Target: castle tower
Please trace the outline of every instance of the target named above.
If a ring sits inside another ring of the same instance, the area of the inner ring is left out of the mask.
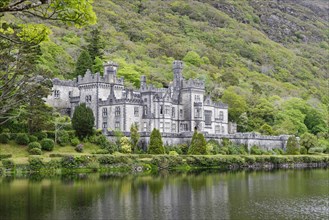
[[[111,83],[115,83],[116,79],[116,75],[118,66],[118,64],[112,61],[110,61],[104,64],[104,76],[107,75],[108,75],[109,79],[110,84]]]
[[[176,88],[181,86],[181,82],[183,78],[182,76],[183,62],[178,60],[175,60],[173,63],[174,80],[174,87],[176,87]]]
[[[146,77],[147,76],[143,75],[140,77],[140,86],[141,90],[147,89],[146,88]]]

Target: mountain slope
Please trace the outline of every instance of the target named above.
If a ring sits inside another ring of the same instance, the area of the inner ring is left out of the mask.
[[[327,117],[328,111],[325,105],[329,103],[328,92],[328,40],[329,36],[328,27],[328,0],[309,1],[303,0],[289,0],[271,1],[246,0],[236,1],[228,0],[172,1],[148,0],[133,1],[120,1],[98,0],[93,4],[98,18],[97,26],[81,29],[69,28],[60,26],[55,23],[48,24],[53,29],[52,42],[46,42],[42,47],[44,53],[40,65],[65,78],[72,77],[75,67],[75,62],[82,49],[86,47],[92,29],[99,28],[104,52],[103,61],[113,60],[119,63],[119,74],[125,77],[133,86],[139,86],[139,75],[146,75],[149,81],[158,86],[166,86],[172,79],[171,64],[174,59],[181,59],[185,61],[184,76],[188,78],[200,78],[206,80],[207,91],[216,99],[221,99],[226,88],[244,98],[250,109],[256,107],[262,97],[273,102],[281,96],[280,103],[292,97],[298,97],[302,99],[314,108],[319,109],[323,117]],[[264,121],[252,126],[249,130],[261,125]],[[267,122],[274,126],[274,122]]]

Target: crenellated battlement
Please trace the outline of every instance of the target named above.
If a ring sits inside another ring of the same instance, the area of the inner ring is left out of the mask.
[[[84,76],[79,76],[77,77],[77,81],[78,85],[94,83],[108,83],[106,84],[112,83],[122,85],[124,85],[124,79],[123,77],[119,78],[116,77],[116,75],[110,74],[109,71],[104,74],[104,76],[101,76],[98,72],[94,74],[89,70],[87,70]]]
[[[205,85],[204,81],[196,79],[191,79],[185,80],[184,78],[183,83],[183,88],[192,88],[203,89],[203,90],[205,89]]]
[[[66,86],[76,87],[77,86],[77,82],[75,78],[75,80],[61,80],[57,78],[54,78],[52,81],[53,85]]]

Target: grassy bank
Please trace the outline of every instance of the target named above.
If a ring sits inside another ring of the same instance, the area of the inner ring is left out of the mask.
[[[286,168],[311,167],[329,167],[329,155],[296,155],[292,156],[286,155],[226,155],[196,156],[192,155],[188,156],[184,155],[175,156],[165,155],[127,155],[123,154],[111,155],[79,154],[57,153],[50,153],[50,154],[39,156],[17,157],[11,157],[2,159],[0,165],[1,173],[23,173],[38,172],[46,174],[73,172],[83,173],[90,172],[152,172],[156,172],[161,169],[176,170],[187,170],[203,168],[212,169],[219,169],[223,170],[236,169],[253,168],[251,169]]]

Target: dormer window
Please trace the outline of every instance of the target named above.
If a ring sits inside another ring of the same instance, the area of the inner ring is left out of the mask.
[[[60,91],[58,90],[54,90],[54,98],[58,99],[59,97],[60,99]]]

